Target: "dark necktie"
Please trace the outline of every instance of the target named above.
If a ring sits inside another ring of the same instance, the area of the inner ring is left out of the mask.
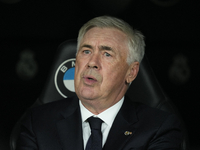
[[[99,118],[91,117],[87,119],[90,125],[91,131],[91,136],[90,136],[86,146],[86,150],[102,150],[102,140],[101,125],[103,121]]]

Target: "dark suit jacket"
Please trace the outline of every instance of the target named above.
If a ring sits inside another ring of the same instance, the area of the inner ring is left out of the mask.
[[[179,149],[180,144],[182,139],[182,134],[179,120],[177,119],[175,115],[171,114],[137,103],[130,102],[130,100],[126,97],[123,105],[116,117],[107,139],[106,143],[103,149],[106,150],[131,150],[129,149],[143,150],[150,149],[148,150],[167,149]],[[35,108],[29,111],[26,118],[23,123],[18,144],[18,149],[23,150],[30,150],[34,149],[45,150],[83,150],[82,127],[80,111],[79,107],[78,98],[74,97],[43,105]],[[124,134],[127,130],[129,134]]]

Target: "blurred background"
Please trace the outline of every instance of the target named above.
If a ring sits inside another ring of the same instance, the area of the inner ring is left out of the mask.
[[[110,15],[118,17],[124,20],[130,24],[135,28],[143,32],[146,38],[146,53],[157,78],[163,88],[179,110],[186,124],[190,140],[190,144],[193,149],[199,149],[200,131],[200,95],[199,97],[200,55],[199,37],[200,31],[200,1],[196,0],[100,0],[76,0],[54,1],[49,2],[42,0],[36,2],[35,0],[0,0],[0,90],[1,97],[0,102],[0,150],[9,150],[9,137],[13,127],[22,114],[31,106],[40,94],[43,88],[57,48],[59,44],[68,39],[72,39],[76,38],[80,27],[87,21],[92,18],[101,15]]]

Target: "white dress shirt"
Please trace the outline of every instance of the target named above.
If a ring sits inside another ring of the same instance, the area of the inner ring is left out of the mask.
[[[102,148],[105,143],[109,132],[113,122],[115,118],[123,103],[124,99],[124,96],[121,100],[114,105],[109,108],[101,113],[97,115],[95,115],[88,110],[84,107],[80,100],[79,101],[81,114],[82,120],[83,138],[84,145],[84,149],[85,149],[87,142],[91,134],[91,130],[89,124],[86,120],[91,116],[98,117],[103,121],[101,129],[102,133]]]

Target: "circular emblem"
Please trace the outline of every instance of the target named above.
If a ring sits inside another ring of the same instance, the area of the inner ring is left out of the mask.
[[[74,85],[74,80],[75,64],[75,58],[71,58],[73,59],[69,59],[65,61],[60,65],[56,71],[54,80],[55,84],[55,86],[58,92],[62,97],[67,98],[67,96],[71,95],[75,92]]]

